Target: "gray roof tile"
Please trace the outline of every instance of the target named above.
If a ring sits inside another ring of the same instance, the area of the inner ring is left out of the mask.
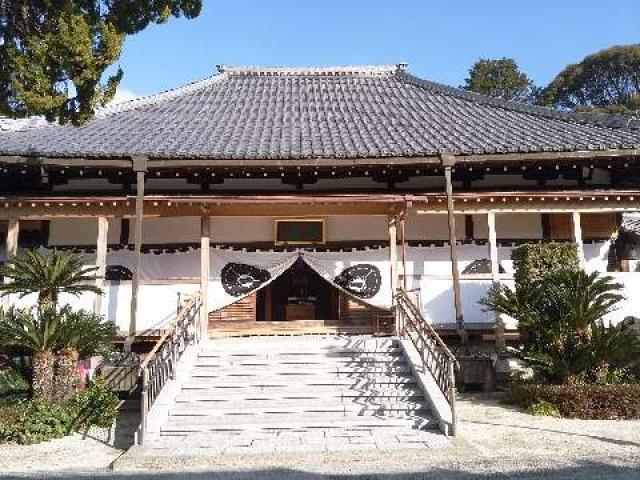
[[[409,74],[397,66],[292,69],[222,68],[219,74],[185,87],[104,109],[86,127],[51,126],[24,131],[0,133],[0,154],[73,157],[116,157],[143,155],[158,158],[264,159],[388,157],[399,156],[425,156],[448,152],[464,154],[591,150],[640,147],[640,132],[624,128],[615,128],[590,122],[587,117],[577,117],[542,108],[499,100],[420,79]]]

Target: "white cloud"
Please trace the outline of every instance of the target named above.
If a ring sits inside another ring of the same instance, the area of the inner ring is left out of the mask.
[[[110,103],[112,105],[121,103],[135,99],[139,97],[136,93],[126,88],[118,88],[115,95],[113,99]]]

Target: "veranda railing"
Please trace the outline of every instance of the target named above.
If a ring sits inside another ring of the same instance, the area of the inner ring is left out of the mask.
[[[458,361],[432,326],[428,323],[406,291],[400,287],[396,296],[396,306],[398,317],[398,335],[402,338],[407,338],[413,343],[421,358],[425,372],[428,370],[432,375],[450,407],[451,411],[451,433],[455,436],[457,422],[455,388],[455,371]]]
[[[139,381],[141,396],[141,422],[138,434],[138,443],[143,443],[147,429],[147,419],[150,409],[164,386],[169,379],[175,379],[177,364],[188,344],[192,342],[199,342],[200,338],[199,317],[199,311],[201,307],[201,300],[200,291],[179,302],[176,316],[167,329],[151,350],[142,360],[139,367]]]

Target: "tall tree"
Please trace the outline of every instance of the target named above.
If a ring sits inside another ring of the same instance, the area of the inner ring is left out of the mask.
[[[469,71],[469,76],[465,81],[464,89],[478,93],[508,100],[531,102],[535,98],[536,89],[533,83],[526,74],[521,71],[515,61],[509,58],[502,58],[500,59],[481,59],[477,61]]]
[[[151,24],[163,23],[171,17],[195,18],[200,12],[203,0],[0,0],[0,111],[11,116],[43,115],[49,120],[82,124],[93,118],[96,107],[102,106],[112,99],[124,72],[119,68],[111,74],[105,73],[119,58],[126,36],[137,33]]]
[[[617,46],[597,52],[584,58],[580,63],[567,65],[544,90],[541,99],[541,103],[560,109],[622,113],[640,109],[640,44],[624,46]]]

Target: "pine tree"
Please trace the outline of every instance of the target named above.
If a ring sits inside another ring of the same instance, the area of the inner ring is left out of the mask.
[[[127,35],[135,34],[151,24],[163,23],[171,17],[185,16],[192,19],[200,14],[202,0],[0,0],[0,112],[12,116],[44,115],[48,120],[79,125],[85,123],[93,117],[96,108],[104,105],[112,99],[124,73],[120,68],[105,77],[105,73],[119,58]]]

